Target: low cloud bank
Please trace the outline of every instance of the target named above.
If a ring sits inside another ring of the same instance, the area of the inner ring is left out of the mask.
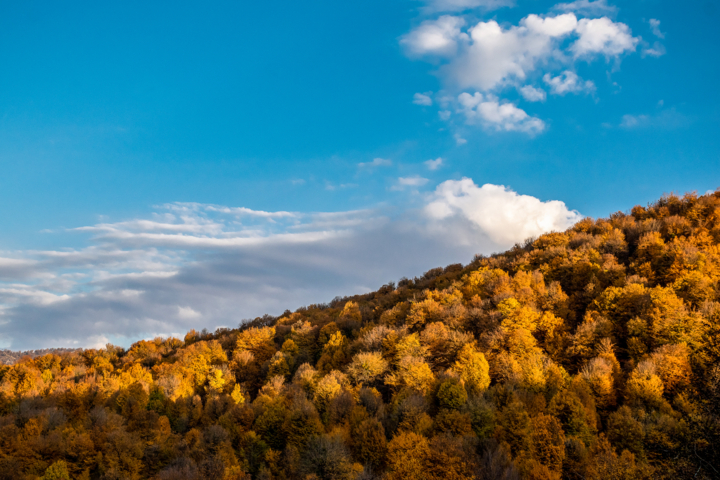
[[[182,335],[191,328],[234,327],[243,319],[330,300],[335,296],[364,293],[403,276],[416,276],[431,268],[459,262],[468,263],[474,254],[503,250],[527,238],[553,230],[564,230],[582,217],[559,201],[544,202],[497,185],[477,185],[470,179],[444,181],[424,197],[421,206],[323,213],[263,212],[242,208],[190,203],[175,203],[159,206],[151,217],[82,227],[75,230],[93,235],[85,248],[70,250],[3,252],[0,257],[0,348],[93,347],[110,342],[126,345],[138,339],[160,335]]]

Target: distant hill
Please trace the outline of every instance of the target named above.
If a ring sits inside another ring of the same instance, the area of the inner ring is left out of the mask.
[[[83,349],[53,348],[47,348],[49,349],[44,349],[24,351],[12,351],[4,349],[0,349],[0,364],[7,365],[11,365],[15,363],[20,359],[25,356],[32,358],[34,358],[49,354],[57,354],[77,352],[81,351]]]
[[[494,256],[477,256],[471,263],[430,270],[421,277],[388,284],[373,292],[244,322],[239,328],[187,333],[185,337],[136,342],[132,347],[32,355],[0,368],[0,479],[301,479],[305,480],[496,479],[720,479],[720,191],[706,195],[665,196],[651,205],[597,220],[586,218],[567,231],[549,233]]]

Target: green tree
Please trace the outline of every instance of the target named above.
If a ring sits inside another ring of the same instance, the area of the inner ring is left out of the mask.
[[[61,460],[55,462],[46,469],[44,475],[42,476],[42,480],[70,480],[70,475],[68,471],[66,462]]]

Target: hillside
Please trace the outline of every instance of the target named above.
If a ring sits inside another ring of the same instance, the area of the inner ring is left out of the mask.
[[[654,204],[599,220],[585,219],[566,232],[547,234],[498,255],[477,257],[469,264],[433,269],[418,278],[391,283],[370,294],[348,297],[245,323],[239,329],[187,334],[183,340],[172,338],[138,342],[126,351],[120,347],[28,357],[11,366],[0,366],[0,479],[250,479],[566,479],[720,478],[720,191],[707,195],[666,196]]]

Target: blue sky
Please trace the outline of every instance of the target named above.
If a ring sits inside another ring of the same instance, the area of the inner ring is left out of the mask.
[[[598,217],[656,199],[665,192],[708,191],[720,187],[720,100],[717,87],[720,8],[711,2],[581,0],[563,3],[534,0],[370,0],[362,2],[214,2],[211,7],[194,2],[5,2],[0,11],[0,203],[0,282],[0,347],[25,348],[54,345],[124,344],[154,334],[184,333],[188,328],[238,324],[239,319],[376,288],[383,283],[451,262],[468,262],[474,253],[500,250],[525,237],[566,227],[582,215]]]

